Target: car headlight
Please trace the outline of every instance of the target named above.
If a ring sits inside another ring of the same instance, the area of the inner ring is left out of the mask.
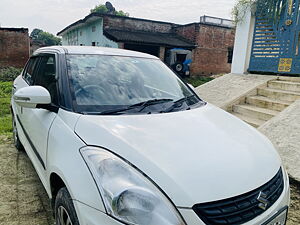
[[[92,174],[96,182],[108,214],[123,222],[128,224],[149,225],[183,225],[185,224],[178,212],[171,202],[167,198],[148,178],[128,163],[115,155],[104,149],[96,147],[83,147],[80,151]]]

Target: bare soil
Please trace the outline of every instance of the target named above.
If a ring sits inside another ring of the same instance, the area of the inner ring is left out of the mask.
[[[54,224],[48,197],[31,163],[25,152],[19,152],[11,145],[0,145],[0,225],[47,225]]]

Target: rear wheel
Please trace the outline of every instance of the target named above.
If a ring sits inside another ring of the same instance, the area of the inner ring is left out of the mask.
[[[67,189],[68,188],[63,187],[58,191],[55,202],[55,217],[56,225],[79,225],[79,223],[74,206],[70,195]]]
[[[13,138],[14,146],[15,146],[17,150],[21,151],[25,149],[24,148],[21,142],[20,142],[17,129],[16,122],[14,115],[12,115],[12,122],[13,134]]]
[[[175,63],[173,67],[176,72],[178,73],[182,73],[183,72],[183,68],[184,68],[183,64],[179,62],[178,62],[176,63]]]

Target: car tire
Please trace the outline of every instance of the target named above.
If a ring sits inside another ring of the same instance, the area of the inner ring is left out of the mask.
[[[79,223],[77,215],[70,195],[66,187],[62,187],[58,192],[56,196],[55,203],[55,209],[54,207],[55,213],[55,219],[56,225],[79,225]]]
[[[21,142],[20,141],[18,134],[16,123],[16,121],[14,115],[12,115],[12,121],[13,135],[13,139],[14,145],[18,151],[23,151],[24,149],[24,148]]]
[[[176,63],[175,63],[173,67],[176,72],[178,73],[182,73],[184,68],[183,64],[178,62]]]

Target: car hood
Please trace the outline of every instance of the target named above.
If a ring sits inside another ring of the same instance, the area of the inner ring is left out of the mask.
[[[271,179],[278,171],[281,165],[281,161],[276,151],[270,141],[253,128],[226,112],[208,103],[207,105],[193,110],[161,114],[105,116],[84,115],[80,117],[75,128],[77,135],[88,145],[98,146],[108,149],[124,158],[137,167],[151,178],[169,197],[177,207],[192,207],[194,204],[219,200],[242,194],[259,187]]]

